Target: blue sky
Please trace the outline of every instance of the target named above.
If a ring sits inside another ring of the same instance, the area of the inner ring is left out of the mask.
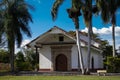
[[[26,0],[26,2],[32,5],[32,7],[33,5],[35,9],[34,11],[30,10],[31,16],[32,14],[33,22],[34,23],[30,23],[30,26],[32,34],[32,38],[28,38],[25,36],[23,41],[23,45],[24,44],[35,38],[48,30],[54,26],[57,26],[67,31],[71,30],[75,30],[74,25],[74,24],[70,18],[69,18],[67,13],[66,10],[66,9],[71,7],[70,2],[72,0],[65,0],[65,2],[61,5],[58,13],[59,13],[57,18],[56,21],[52,21],[51,12],[50,14],[52,6],[55,0]],[[111,25],[109,24],[104,24],[100,17],[101,16],[97,16],[93,15],[93,29],[95,33],[99,33],[101,38],[104,39],[108,40],[110,43],[110,45],[112,40],[111,35]],[[117,23],[116,24],[117,28],[116,26],[116,45],[117,47],[120,46],[120,38],[119,40],[120,36],[120,10],[117,10],[119,11],[115,14],[117,15],[116,18]],[[85,31],[86,31],[85,25],[84,22],[82,15],[80,18],[80,30]]]

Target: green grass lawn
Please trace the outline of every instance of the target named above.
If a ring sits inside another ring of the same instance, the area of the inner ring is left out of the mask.
[[[120,76],[85,76],[79,75],[81,76],[0,76],[0,80],[120,80]]]

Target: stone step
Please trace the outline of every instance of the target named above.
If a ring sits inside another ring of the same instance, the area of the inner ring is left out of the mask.
[[[26,71],[22,71],[15,74],[18,75],[42,75],[51,76],[55,76],[60,75],[61,76],[74,75],[81,75],[81,72],[36,72]]]

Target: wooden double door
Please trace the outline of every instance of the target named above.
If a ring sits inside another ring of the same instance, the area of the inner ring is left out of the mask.
[[[67,57],[63,54],[59,54],[56,58],[56,71],[67,71],[68,64],[67,59]]]

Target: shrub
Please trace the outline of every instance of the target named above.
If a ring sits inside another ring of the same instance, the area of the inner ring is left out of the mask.
[[[33,70],[33,69],[30,63],[28,62],[21,62],[20,64],[16,64],[18,65],[16,66],[18,71],[28,71]]]
[[[107,62],[106,63],[108,72],[120,72],[120,58],[116,57],[107,57]]]

